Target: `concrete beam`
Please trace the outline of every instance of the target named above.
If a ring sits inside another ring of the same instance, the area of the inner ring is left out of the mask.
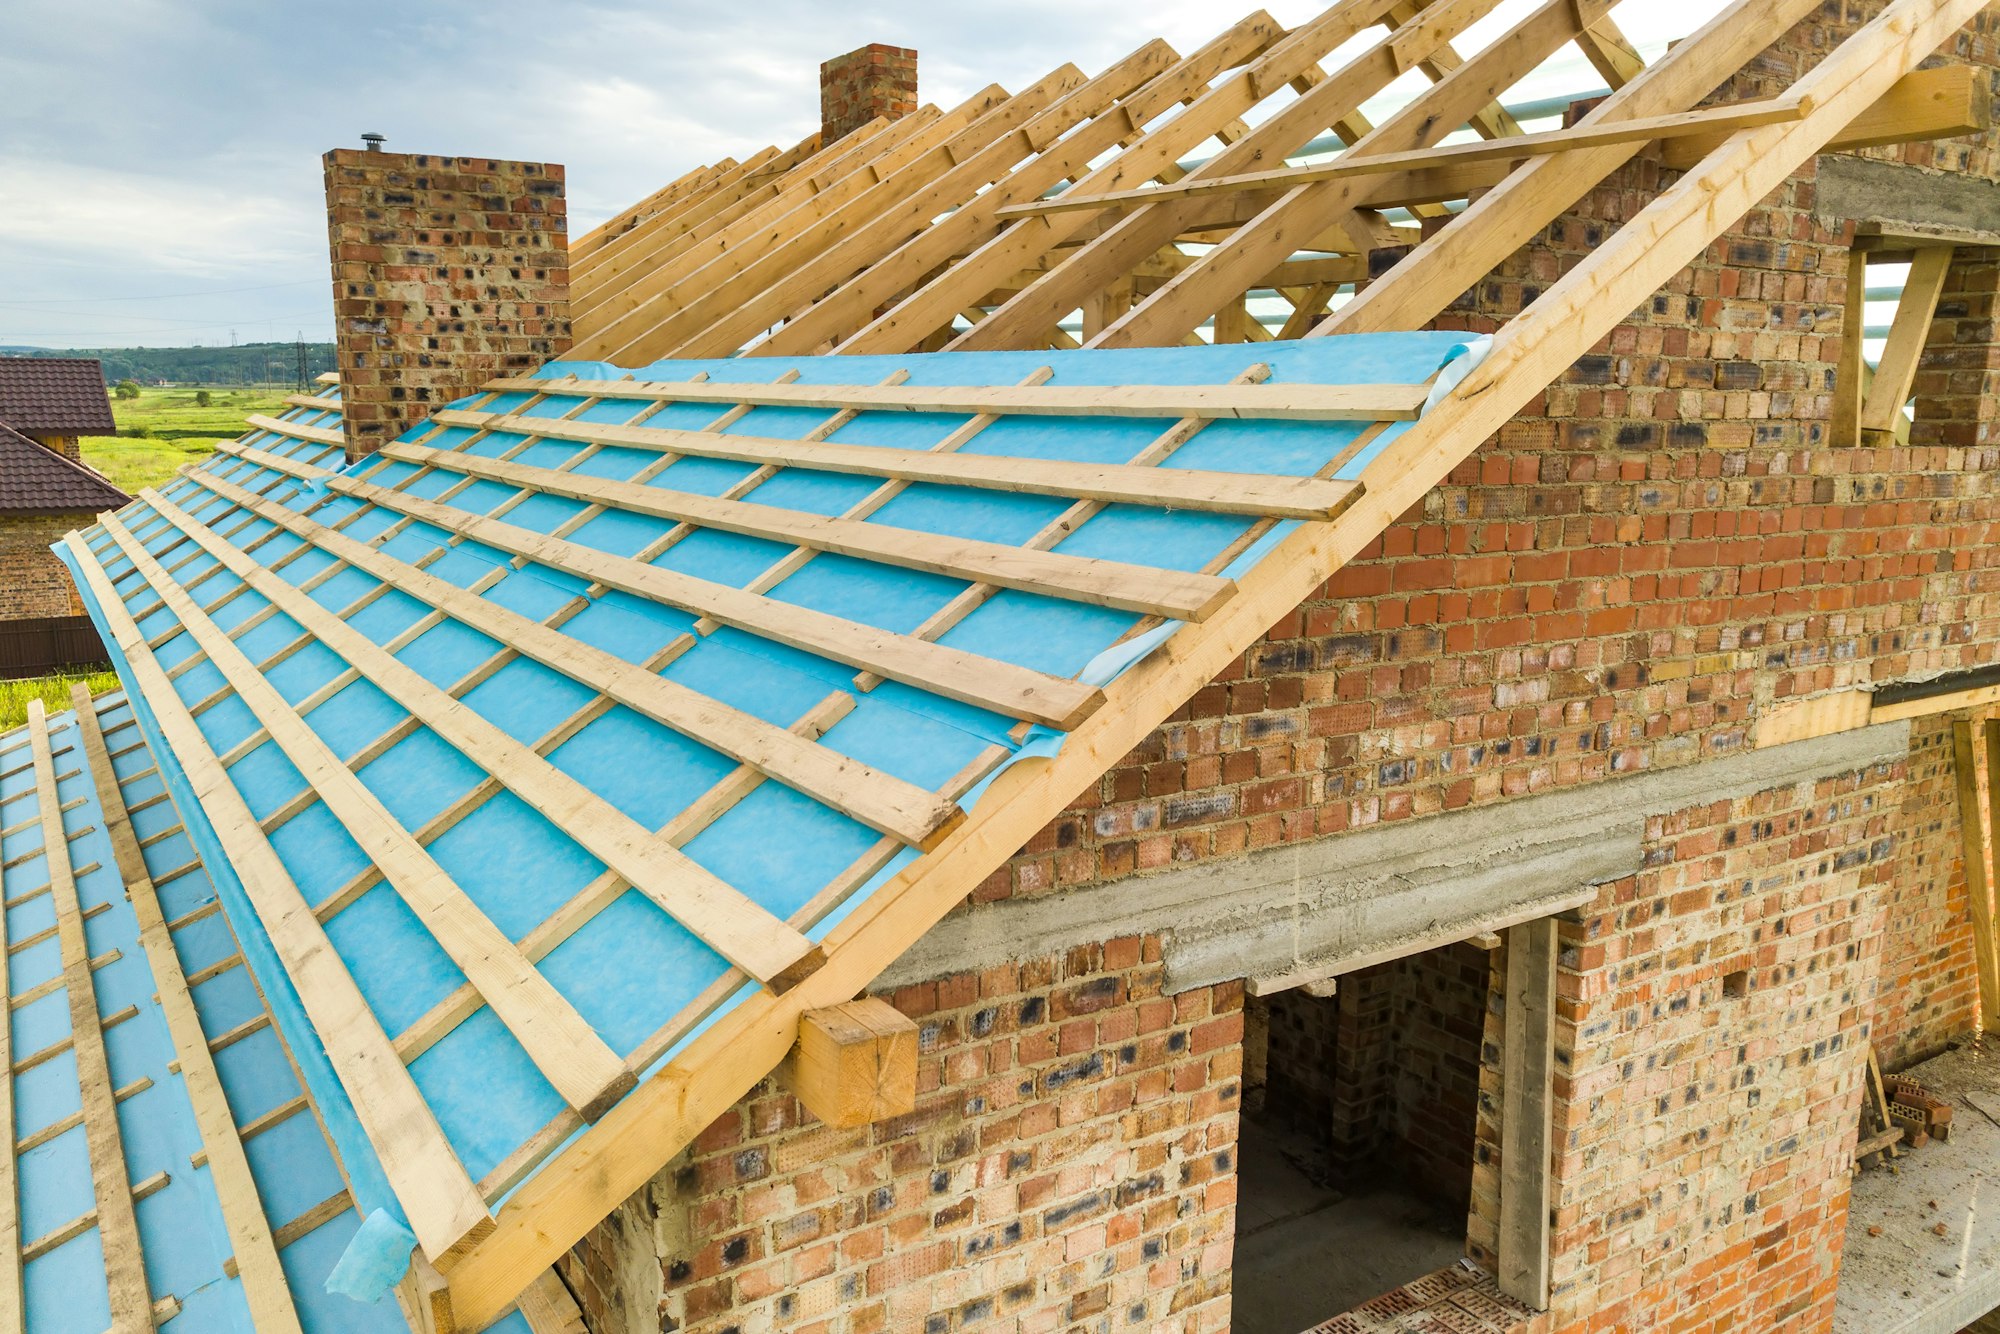
[[[1564,910],[1592,898],[1591,887],[1638,871],[1645,818],[1905,758],[1909,724],[1894,722],[1491,805],[1384,825],[1231,859],[1203,862],[1039,899],[1009,900],[957,912],[935,927],[881,977],[879,990],[1128,935],[1161,934],[1170,992],[1246,977],[1261,991],[1279,989]]]
[[[1914,240],[1933,240],[1955,244],[2000,245],[2000,184],[1968,175],[1942,173],[1906,165],[1855,157],[1831,155],[1820,158],[1814,196],[1814,214],[1830,220],[1855,219],[1862,234]]]

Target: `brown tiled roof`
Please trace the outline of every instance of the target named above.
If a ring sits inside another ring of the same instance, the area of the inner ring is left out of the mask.
[[[0,357],[0,421],[20,432],[76,434],[113,434],[116,430],[99,360],[90,358],[52,358]]]
[[[0,515],[24,512],[43,513],[77,511],[93,513],[122,507],[132,499],[94,470],[73,462],[0,422]]]

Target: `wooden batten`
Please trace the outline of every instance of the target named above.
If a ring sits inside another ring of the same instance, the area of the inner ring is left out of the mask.
[[[259,1334],[299,1334],[301,1326],[257,1186],[192,996],[131,822],[93,702],[80,682],[72,690],[72,701],[121,877],[134,909],[141,939],[198,1128],[249,1310]]]
[[[113,1334],[134,1334],[152,1329],[152,1304],[115,1097],[93,981],[91,963],[64,822],[43,702],[30,700],[27,723],[32,740],[43,841],[60,935],[60,953],[87,1147],[105,1264]]]
[[[808,1110],[828,1125],[844,1129],[866,1125],[915,1110],[918,1053],[917,1025],[881,999],[864,999],[808,1012],[801,1019],[798,1038],[784,1069],[783,1080]]]

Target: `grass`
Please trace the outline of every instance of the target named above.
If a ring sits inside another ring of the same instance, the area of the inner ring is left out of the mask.
[[[237,438],[245,432],[245,416],[258,412],[276,415],[284,411],[285,389],[213,389],[175,388],[142,388],[137,399],[112,399],[113,412],[121,433],[115,437],[84,437],[80,443],[84,460],[128,493],[169,481],[181,466],[211,455],[218,441]],[[210,405],[203,407],[196,401],[198,392],[209,393]]]
[[[120,688],[119,678],[111,670],[81,674],[61,673],[32,679],[0,680],[0,733],[9,732],[25,724],[30,700],[42,698],[50,714],[71,708],[71,686],[81,680],[94,696]]]

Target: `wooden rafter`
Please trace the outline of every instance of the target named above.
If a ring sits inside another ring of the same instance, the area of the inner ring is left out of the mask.
[[[325,933],[139,631],[95,551],[77,534],[65,542],[133,675],[132,684],[147,697],[164,736],[206,810],[264,929],[286,970],[425,1253],[447,1266],[458,1261],[495,1226],[486,1206]]]
[[[72,703],[120,875],[133,906],[143,946],[196,1121],[253,1323],[260,1334],[296,1334],[301,1328],[259,1192],[176,949],[173,944],[110,757],[96,708],[81,682],[72,688]]]
[[[59,931],[63,986],[67,996],[72,1043],[96,1205],[94,1223],[102,1237],[113,1334],[151,1334],[152,1305],[115,1098],[92,975],[93,971],[61,807],[44,703],[37,698],[29,702],[28,727],[32,743],[43,844]]]

